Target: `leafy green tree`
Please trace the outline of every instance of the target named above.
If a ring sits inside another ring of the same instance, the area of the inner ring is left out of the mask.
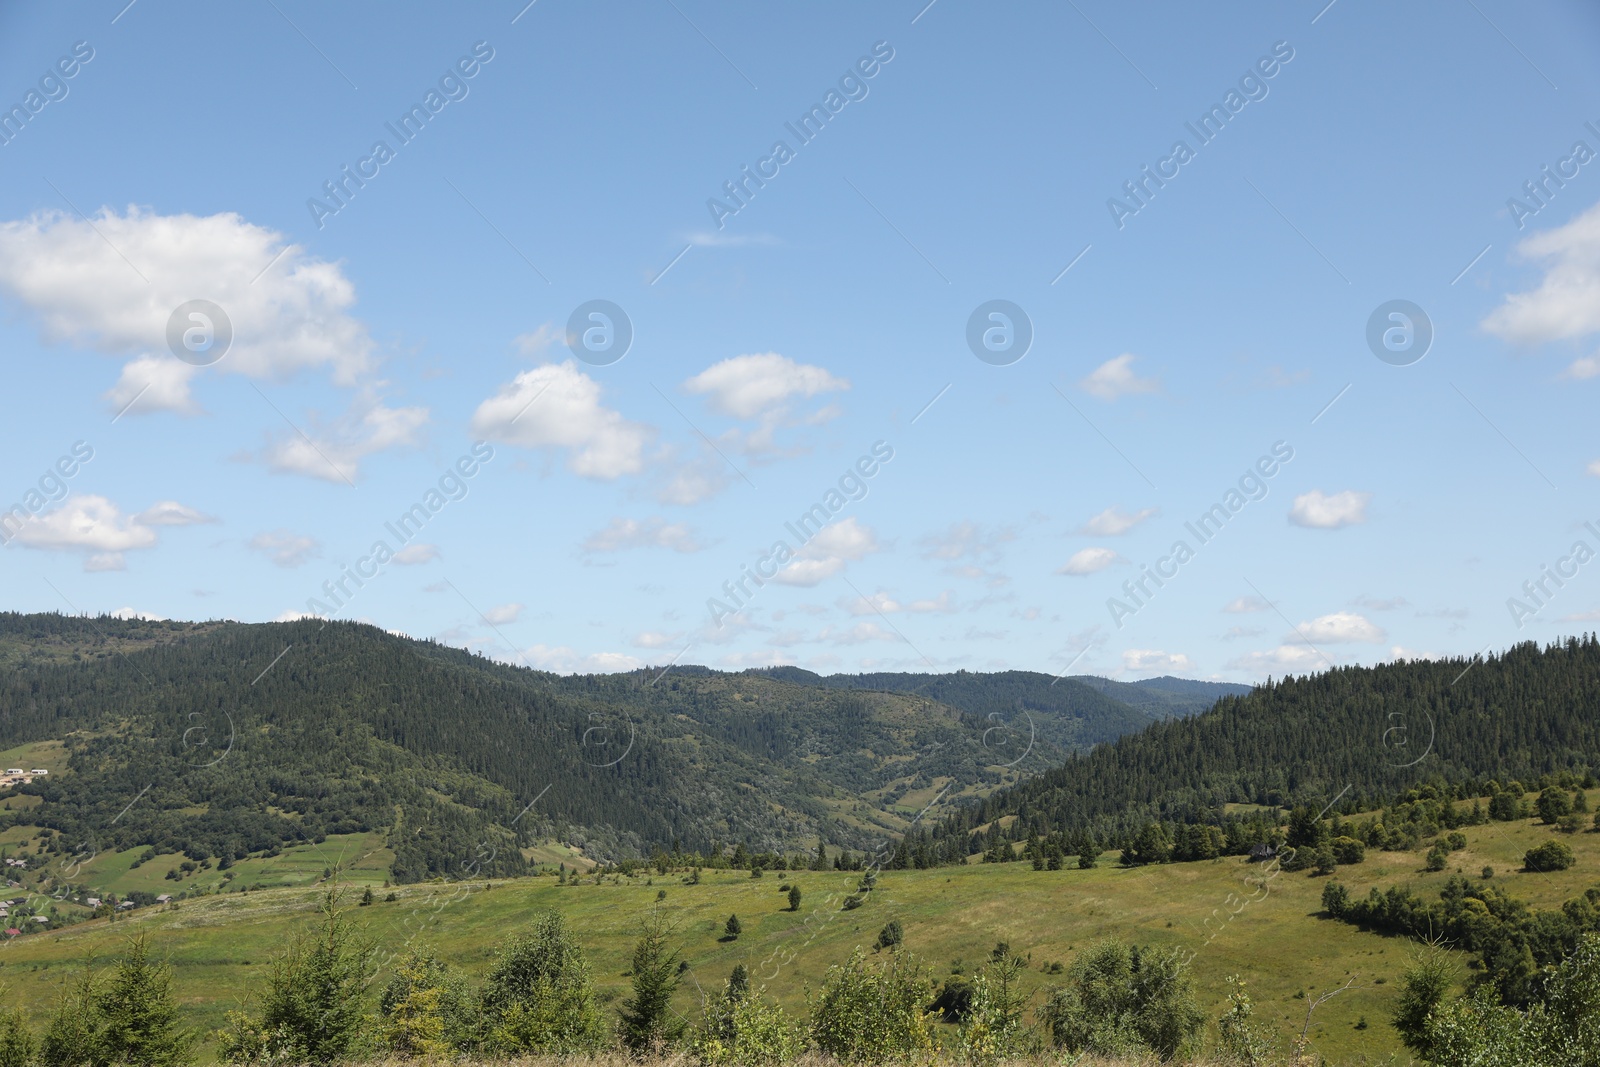
[[[1571,800],[1567,793],[1559,787],[1553,785],[1541,791],[1536,800],[1536,810],[1542,822],[1547,825],[1552,825],[1572,812]]]
[[[788,891],[788,895],[789,910],[795,912],[799,910],[802,899],[802,892],[798,885],[791,885]]]
[[[99,1024],[95,1062],[130,1067],[180,1067],[191,1062],[198,1034],[179,1025],[179,1011],[173,996],[171,967],[150,960],[148,943],[143,933],[130,940],[127,952],[100,993],[98,1008]]]
[[[892,953],[876,968],[869,966],[859,947],[845,963],[830,967],[816,1000],[811,1005],[810,1032],[813,1043],[823,1052],[847,1064],[874,1064],[926,1056],[935,1048],[933,1024],[924,1007],[932,993],[933,984],[910,953]]]
[[[1331,842],[1336,862],[1341,865],[1349,865],[1358,864],[1364,861],[1366,846],[1361,840],[1347,836],[1339,836]]]
[[[1445,843],[1441,841],[1434,844],[1429,850],[1425,859],[1425,870],[1435,872],[1444,870],[1448,861],[1449,851]]]
[[[632,956],[632,996],[623,1002],[619,1035],[624,1045],[635,1053],[650,1051],[658,1053],[681,1040],[688,1024],[671,1008],[671,999],[678,985],[680,953],[668,943],[674,929],[657,909],[652,911],[643,922]]]
[[[566,1055],[597,1050],[606,1040],[605,1028],[595,1000],[590,970],[582,950],[570,936],[559,913],[549,911],[536,919],[532,933],[511,939],[500,950],[485,981],[481,1007],[489,1051],[506,1054],[551,1053]]]
[[[1572,866],[1575,861],[1572,849],[1562,841],[1549,841],[1524,853],[1524,868],[1531,872],[1550,872],[1564,870]]]
[[[316,934],[297,937],[274,963],[264,990],[261,1014],[253,1019],[242,1013],[229,1013],[230,1026],[218,1050],[226,1061],[249,1062],[271,1059],[323,1065],[351,1058],[360,1048],[366,1022],[364,989],[367,967],[375,949],[347,916],[336,889],[328,889],[320,902],[321,928]]]

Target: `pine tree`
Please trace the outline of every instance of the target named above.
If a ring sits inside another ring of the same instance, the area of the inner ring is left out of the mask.
[[[151,961],[145,936],[141,934],[130,941],[127,955],[119,964],[99,999],[100,1028],[97,1061],[133,1067],[176,1067],[191,1062],[198,1035],[179,1025],[179,1011],[172,994],[172,972],[169,966]]]
[[[727,984],[726,999],[730,1001],[736,1001],[741,1000],[749,996],[750,990],[748,969],[741,963],[736,965],[731,973]]]
[[[350,1057],[357,1047],[364,1019],[363,1005],[365,972],[374,950],[346,916],[336,889],[328,889],[321,903],[322,925],[318,933],[294,940],[275,964],[268,978],[260,1017],[253,1020],[239,1013],[230,1013],[231,1030],[225,1034],[220,1051],[225,1060],[250,1063],[264,1058],[291,1059],[317,1065],[331,1064]]]
[[[83,972],[77,980],[63,989],[55,1012],[45,1030],[39,1048],[39,1063],[44,1067],[77,1067],[94,1062],[99,1045],[101,991],[104,984],[103,978],[95,969],[93,955],[84,961]]]
[[[644,922],[632,956],[632,996],[623,1002],[619,1035],[624,1045],[633,1052],[660,1051],[681,1039],[688,1024],[671,1009],[671,1000],[678,984],[679,952],[667,943],[674,931],[658,910],[653,910]]]
[[[21,1010],[13,1008],[0,1014],[0,1067],[30,1067],[36,1048],[36,1041]],[[7,990],[0,988],[0,1000],[8,1000]]]
[[[725,926],[725,937],[729,940],[735,940],[742,932],[742,926],[736,914],[730,914]]]
[[[802,890],[796,885],[791,885],[788,892],[789,910],[793,912],[799,910],[802,899]]]

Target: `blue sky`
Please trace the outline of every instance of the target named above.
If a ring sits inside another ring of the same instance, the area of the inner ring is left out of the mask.
[[[1405,656],[1460,655],[1592,629],[1600,614],[1600,514],[1600,159],[1600,12],[1584,4],[1296,2],[1225,11],[1182,5],[912,3],[732,8],[683,0],[623,4],[323,5],[281,0],[222,5],[117,1],[0,8],[0,152],[0,338],[7,370],[0,467],[5,607],[262,621],[321,611],[559,672],[686,662],[733,668],[782,662],[831,671],[1023,668],[1132,678],[1164,673],[1242,681]],[[1021,308],[1032,344],[982,360],[967,343],[969,317],[993,299]],[[1433,341],[1380,359],[1367,342],[1369,318],[1396,299],[1422,309]],[[632,344],[592,353],[568,320],[596,299],[622,309]],[[208,307],[220,308],[233,336],[221,354],[203,333]]]

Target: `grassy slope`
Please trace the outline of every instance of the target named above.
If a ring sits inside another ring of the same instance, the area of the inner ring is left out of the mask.
[[[481,885],[425,885],[400,888],[398,901],[354,911],[382,947],[400,948],[409,936],[471,972],[482,973],[497,941],[544,907],[563,910],[589,952],[602,994],[620,998],[634,924],[664,887],[694,978],[680,995],[680,1010],[692,1013],[696,984],[713,990],[740,961],[786,1006],[803,1011],[804,991],[856,945],[870,946],[883,922],[896,917],[905,925],[907,945],[943,976],[959,958],[970,972],[998,939],[1031,957],[1030,987],[1052,983],[1039,969],[1106,935],[1193,950],[1203,1001],[1212,1017],[1220,1013],[1226,974],[1246,974],[1261,1017],[1278,1026],[1286,1041],[1305,1020],[1301,989],[1315,996],[1357,975],[1357,987],[1317,1009],[1312,1048],[1338,1063],[1383,1059],[1400,1048],[1387,1018],[1411,949],[1408,943],[1317,918],[1323,879],[1283,873],[1271,882],[1265,897],[1230,916],[1263,869],[1230,859],[1127,870],[1034,872],[1025,864],[885,873],[866,907],[841,913],[838,902],[857,882],[856,874],[790,872],[806,894],[799,914],[789,912],[778,888],[790,876],[770,872],[759,880],[740,872],[706,872],[701,886],[685,886],[678,875],[561,888],[549,877]],[[0,977],[40,1016],[61,980],[88,952],[114,957],[125,935],[147,929],[177,968],[179,992],[196,1022],[212,1029],[250,990],[290,931],[310,924],[316,890],[302,887],[202,898],[109,924],[101,920],[0,945]],[[1403,882],[1432,895],[1458,867],[1473,877],[1487,864],[1516,896],[1550,908],[1596,882],[1600,867],[1600,833],[1566,838],[1580,858],[1573,870],[1553,875],[1517,874],[1522,851],[1552,836],[1547,828],[1523,822],[1466,828],[1469,845],[1442,874],[1422,873],[1420,854],[1371,853],[1367,862],[1338,873],[1354,893]],[[736,943],[717,941],[729,912],[739,915],[746,931]],[[295,861],[306,878],[321,858]],[[353,881],[370,883],[375,872],[363,871]],[[330,842],[349,852],[353,842]],[[1364,1015],[1370,1028],[1354,1029]]]

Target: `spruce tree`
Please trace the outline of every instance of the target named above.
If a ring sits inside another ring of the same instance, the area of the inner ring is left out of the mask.
[[[130,941],[127,955],[119,964],[99,998],[100,1029],[96,1061],[132,1067],[178,1067],[191,1062],[198,1035],[179,1025],[179,1011],[172,993],[172,972],[170,966],[151,961],[146,937],[142,933]]]
[[[673,1010],[670,1003],[679,981],[679,952],[668,944],[674,930],[657,909],[644,920],[632,957],[632,994],[622,1005],[619,1035],[624,1045],[633,1052],[659,1051],[681,1040],[687,1025]]]
[[[742,932],[742,926],[736,914],[730,914],[725,926],[725,937],[729,940],[735,940]]]
[[[791,885],[788,892],[789,911],[798,911],[802,900],[802,890],[796,885]]]
[[[21,1010],[16,1007],[0,1014],[0,1067],[30,1067],[36,1048],[36,1041]],[[6,990],[0,988],[0,1000],[8,999]]]

